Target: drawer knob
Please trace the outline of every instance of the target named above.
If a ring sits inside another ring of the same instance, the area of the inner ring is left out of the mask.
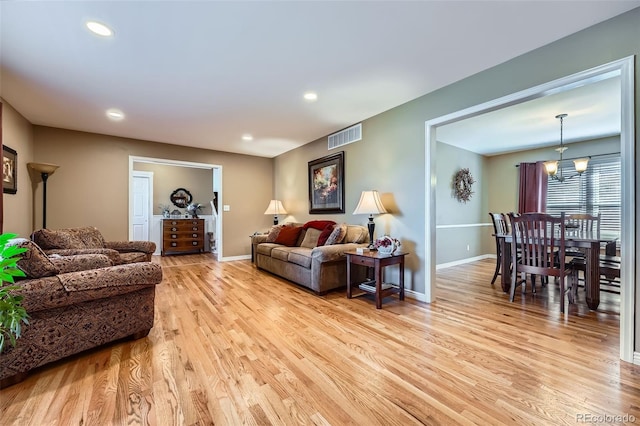
[[[170,230],[174,232],[178,230],[177,229],[176,227],[172,227],[174,228],[170,228],[172,229]]]
[[[177,243],[176,242],[172,242],[171,245],[172,247],[176,247],[177,245]]]
[[[172,234],[171,237],[172,239],[176,239],[177,237],[177,235],[176,234]]]
[[[197,246],[199,243],[197,241],[193,241],[192,244],[193,246]]]
[[[173,225],[177,225],[177,222],[176,221],[172,221],[171,224]]]
[[[198,227],[193,227],[192,229],[193,231],[197,231],[198,229]]]

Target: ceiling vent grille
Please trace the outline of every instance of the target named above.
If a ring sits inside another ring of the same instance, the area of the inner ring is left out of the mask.
[[[358,124],[350,127],[328,136],[328,150],[334,149],[338,147],[358,141],[362,139],[362,123]]]

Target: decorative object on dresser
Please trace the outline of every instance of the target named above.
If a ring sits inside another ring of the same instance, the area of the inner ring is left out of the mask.
[[[353,213],[354,215],[359,214],[369,214],[369,221],[367,225],[369,232],[369,242],[370,240],[369,248],[374,249],[374,241],[373,237],[375,228],[375,224],[373,221],[373,214],[378,214],[387,213],[380,199],[378,191],[374,190],[369,191],[362,191],[360,199],[356,208]]]
[[[267,208],[264,213],[266,215],[274,215],[274,220],[273,224],[278,226],[278,215],[281,214],[287,214],[287,212],[284,208],[281,201],[279,200],[271,200]]]
[[[193,218],[191,219],[163,219],[162,249],[161,256],[169,255],[167,254],[202,252],[204,251],[204,238],[205,232],[204,219]]]

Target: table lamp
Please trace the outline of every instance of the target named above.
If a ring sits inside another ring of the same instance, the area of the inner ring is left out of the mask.
[[[378,191],[374,190],[362,191],[360,199],[353,213],[354,215],[359,214],[369,214],[369,221],[367,225],[369,233],[370,242],[369,246],[370,250],[374,248],[374,240],[373,238],[375,226],[373,219],[373,214],[378,214],[387,213],[380,199]]]
[[[266,215],[274,215],[274,225],[278,225],[278,214],[287,214],[287,213],[283,206],[281,201],[279,200],[270,200],[270,202],[267,208],[264,213]]]

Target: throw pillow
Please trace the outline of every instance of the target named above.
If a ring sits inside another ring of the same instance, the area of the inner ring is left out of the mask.
[[[368,237],[368,229],[362,226],[350,226],[346,232],[346,235],[343,242],[350,243],[354,243],[358,244],[367,241]]]
[[[15,238],[7,242],[7,246],[15,246],[28,249],[27,251],[19,255],[20,259],[17,263],[18,268],[23,271],[28,278],[40,278],[57,275],[59,273],[59,269],[53,264],[46,254],[42,251],[40,247],[30,240],[23,238]]]
[[[274,243],[279,244],[285,245],[290,247],[295,246],[301,231],[302,231],[302,227],[292,227],[286,226],[282,227]]]
[[[275,242],[283,226],[284,225],[273,225],[265,241],[271,243]]]
[[[336,226],[328,238],[325,244],[325,245],[329,245],[340,244],[343,240],[346,234],[347,230],[347,226],[346,224],[343,224]]]
[[[327,240],[333,231],[335,227],[336,226],[330,224],[325,227],[322,231],[318,239],[318,246],[322,246],[325,245]]]
[[[305,229],[312,228],[322,231],[326,226],[330,225],[334,225],[337,224],[333,221],[327,220],[315,220],[307,222],[303,225],[304,230]]]
[[[322,231],[318,230],[314,228],[309,228],[306,232],[303,240],[300,245],[301,247],[312,248],[319,246],[319,237]]]

